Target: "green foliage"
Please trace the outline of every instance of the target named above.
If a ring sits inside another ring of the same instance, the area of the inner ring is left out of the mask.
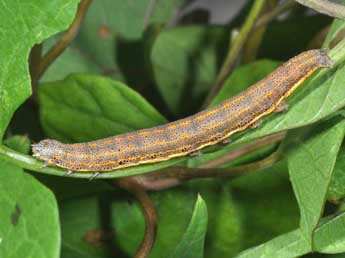
[[[201,196],[198,196],[194,209],[193,215],[191,220],[186,231],[183,236],[180,242],[177,246],[173,253],[170,257],[173,258],[200,258],[204,257],[203,251],[204,247],[204,242],[207,226],[207,222],[208,218],[206,205]]]
[[[170,30],[163,31],[156,39],[152,48],[151,60],[154,74],[157,85],[161,94],[171,111],[178,116],[183,116],[196,110],[200,105],[215,79],[218,68],[220,47],[227,41],[228,32],[223,27],[183,27]]]
[[[59,213],[57,204],[54,195],[50,190],[40,183],[32,176],[25,172],[19,167],[0,159],[0,205],[1,209],[0,216],[0,241],[1,245],[0,252],[0,257],[27,257],[48,258],[53,257],[58,258],[60,251],[60,232]]]
[[[146,0],[129,1],[111,0],[93,1],[75,39],[50,66],[37,85],[30,86],[29,67],[30,48],[42,41],[44,54],[61,39],[61,34],[73,21],[79,0],[50,1],[33,0],[21,1],[4,0],[0,3],[1,30],[0,59],[0,187],[0,257],[73,258],[133,257],[141,243],[145,230],[145,222],[141,207],[132,196],[120,189],[115,188],[106,180],[88,181],[81,177],[90,177],[89,173],[74,173],[73,178],[63,178],[64,170],[53,168],[40,168],[41,163],[30,156],[30,143],[37,139],[51,138],[66,142],[82,142],[160,125],[197,112],[214,85],[225,57],[236,39],[236,33],[247,16],[252,0],[236,14],[230,24],[216,25],[194,22],[200,18],[199,12],[188,14],[187,1],[177,0],[156,1]],[[232,144],[205,149],[200,157],[186,157],[113,171],[99,176],[108,179],[137,175],[138,181],[146,183],[147,173],[154,176],[156,170],[169,167],[194,168],[207,165],[215,159],[232,156],[231,152],[262,137],[286,130],[286,136],[280,145],[275,142],[220,164],[218,168],[231,170],[234,166],[264,161],[273,153],[280,157],[279,161],[236,178],[213,178],[193,180],[170,189],[148,193],[158,214],[157,237],[149,258],[174,257],[202,257],[213,258],[226,257],[257,258],[296,257],[320,253],[321,257],[341,257],[345,251],[345,217],[343,201],[345,194],[345,150],[342,144],[345,132],[344,108],[345,104],[345,57],[344,22],[320,15],[305,15],[306,9],[297,8],[286,14],[286,18],[273,21],[267,25],[262,41],[257,41],[258,55],[252,63],[242,64],[241,55],[237,57],[234,68],[221,89],[209,105],[214,105],[237,94],[264,77],[288,58],[312,46],[332,48],[329,53],[336,64],[332,69],[322,69],[306,81],[287,101],[289,108],[287,112],[266,116],[261,127],[254,130],[249,129],[232,137]],[[329,25],[327,36],[322,32]],[[33,89],[34,95],[28,100]],[[34,173],[43,172],[51,175]]]
[[[14,112],[23,101],[31,95],[30,82],[27,62],[30,50],[33,45],[41,42],[50,36],[66,28],[72,20],[76,10],[77,0],[67,0],[63,2],[55,1],[45,1],[39,0],[23,6],[19,3],[14,1],[4,1],[0,3],[0,10],[1,23],[5,25],[0,30],[1,43],[0,50],[2,57],[0,63],[1,68],[0,73],[1,82],[0,93],[0,138],[2,138],[5,130]]]
[[[345,120],[333,119],[320,126],[312,131],[308,130],[308,128],[304,131],[300,130],[300,135],[292,134],[285,139],[293,146],[301,145],[301,147],[293,148],[288,153],[289,172],[301,213],[301,219],[300,226],[305,239],[310,242],[312,248],[312,233],[321,218],[324,205],[326,198],[327,189],[331,179],[337,155],[345,133]]]

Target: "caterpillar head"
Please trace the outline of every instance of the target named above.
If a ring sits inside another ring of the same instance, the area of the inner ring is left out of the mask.
[[[61,149],[61,143],[55,140],[47,139],[45,139],[36,144],[33,144],[32,147],[33,156],[42,160],[49,162],[53,162],[54,158],[58,154],[60,149]]]
[[[318,62],[321,66],[322,67],[333,67],[335,64],[335,62],[330,58],[328,54],[329,50],[329,49],[324,48],[326,49],[320,49],[319,51],[319,55]]]

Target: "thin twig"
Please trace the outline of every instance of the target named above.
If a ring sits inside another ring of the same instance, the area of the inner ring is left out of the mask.
[[[143,188],[141,183],[137,181],[135,177],[130,177],[128,178],[123,178],[113,181],[114,184],[117,185],[133,194],[140,204],[143,211],[146,224],[144,237],[139,248],[136,253],[135,258],[144,258],[148,257],[151,251],[155,241],[157,228],[157,216],[156,211],[153,204],[146,191],[147,190]]]
[[[39,77],[38,79],[37,77],[38,73],[37,69],[38,69],[41,62],[42,54],[42,44],[36,44],[32,49],[30,53],[29,64],[29,68],[31,77],[32,91],[32,95],[35,100],[37,97],[37,86]]]
[[[330,1],[324,0],[296,0],[296,2],[315,10],[319,12],[335,18],[341,19],[345,20],[345,6],[340,4],[334,3]]]
[[[243,48],[243,52],[242,57],[241,64],[245,64],[253,62],[257,58],[257,54],[259,50],[261,43],[265,34],[268,23],[266,23],[266,25],[258,27],[257,28],[254,24],[254,27],[250,36],[245,44]],[[266,3],[257,20],[258,21],[262,16],[276,8],[277,5],[279,5],[278,0],[267,0]]]
[[[273,10],[268,12],[264,14],[259,18],[258,19],[255,25],[255,29],[265,25],[278,16],[283,13],[289,10],[298,4],[292,0],[287,0],[281,4],[277,5]]]
[[[246,145],[243,147],[235,150],[217,158],[213,159],[206,163],[199,166],[199,168],[212,168],[220,166],[233,160],[243,155],[253,151],[261,147],[262,147],[279,142],[285,138],[286,132],[282,132],[271,135],[269,135],[257,140],[250,144]]]
[[[244,45],[249,35],[252,30],[259,15],[266,2],[265,0],[255,0],[255,1],[246,20],[241,29],[238,35],[235,39],[227,55],[219,73],[215,83],[211,89],[203,105],[203,108],[207,106],[218,92],[222,86],[224,82],[233,69],[235,65],[240,52]]]
[[[246,174],[250,172],[269,167],[278,162],[281,158],[280,151],[278,150],[266,158],[262,160],[248,164],[243,165],[231,168],[168,168],[148,174],[137,176],[137,178],[141,185],[147,190],[153,190],[155,191],[167,189],[181,184],[185,182],[193,179],[225,176],[228,177],[235,177]]]
[[[150,0],[146,11],[143,24],[143,28],[146,29],[149,24],[151,18],[155,7],[157,3],[156,0]]]
[[[70,43],[75,37],[87,12],[89,6],[91,2],[91,0],[82,0],[79,5],[78,8],[76,15],[70,27],[69,28],[54,46],[43,56],[39,66],[37,70],[37,74],[35,74],[35,78],[39,79],[44,73],[52,62],[67,48]]]

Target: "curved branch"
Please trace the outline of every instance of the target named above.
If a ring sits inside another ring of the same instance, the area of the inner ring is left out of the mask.
[[[235,177],[249,173],[257,170],[266,168],[271,166],[277,162],[282,158],[281,154],[279,150],[278,150],[266,158],[259,161],[235,167],[231,168],[169,168],[163,169],[159,171],[143,175],[137,176],[138,180],[140,180],[140,184],[147,190],[154,190],[154,191],[167,189],[181,184],[187,181],[199,178],[206,178],[219,176],[228,177]]]
[[[330,1],[326,0],[294,0],[297,2],[312,9],[316,10],[316,11],[338,19],[345,19],[345,6],[340,4],[334,3]]]
[[[143,212],[146,224],[144,237],[140,246],[136,253],[135,258],[144,258],[148,257],[151,251],[155,241],[157,228],[157,216],[156,211],[152,202],[144,188],[142,187],[141,183],[137,181],[135,177],[131,177],[129,178],[124,178],[113,181],[113,184],[117,185],[124,189],[133,194],[140,204]]]
[[[275,134],[269,135],[265,137],[258,139],[252,143],[244,146],[243,147],[227,153],[221,156],[211,160],[208,162],[199,166],[199,168],[212,168],[217,167],[233,160],[245,154],[253,151],[261,147],[262,147],[279,142],[285,138],[286,132],[281,132]]]
[[[87,12],[89,6],[92,0],[82,0],[79,5],[76,15],[70,27],[59,40],[41,59],[41,61],[37,69],[35,69],[36,75],[35,73],[34,77],[37,81],[44,73],[52,62],[67,48],[70,43],[75,37]]]

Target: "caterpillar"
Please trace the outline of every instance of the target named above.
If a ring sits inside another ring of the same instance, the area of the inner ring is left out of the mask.
[[[199,154],[202,148],[222,142],[227,144],[231,135],[249,128],[255,128],[260,125],[262,117],[274,112],[281,112],[287,109],[285,99],[294,92],[303,81],[319,68],[324,67],[330,67],[334,64],[327,54],[327,49],[319,49],[303,52],[289,60],[266,77],[237,95],[213,107],[200,112],[186,118],[148,129],[144,129],[85,143],[65,144],[55,140],[45,139],[32,146],[33,156],[46,162],[46,164],[66,168],[71,174],[75,171],[82,172],[103,172],[148,163],[154,163],[177,157],[188,155],[194,156]]]

